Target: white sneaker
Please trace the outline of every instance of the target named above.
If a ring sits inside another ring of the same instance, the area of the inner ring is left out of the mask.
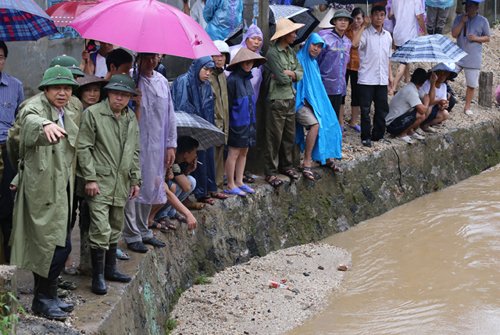
[[[397,138],[400,140],[408,144],[412,144],[416,143],[409,137],[411,136],[406,135],[405,136],[399,137]]]
[[[473,115],[474,114],[472,110],[468,109],[469,110],[465,110],[464,113],[469,116]]]
[[[421,129],[425,132],[432,133],[437,133],[437,130],[431,127],[432,126],[428,126]]]
[[[425,136],[422,135],[416,132],[412,134],[411,137],[412,139],[419,140],[425,140]]]

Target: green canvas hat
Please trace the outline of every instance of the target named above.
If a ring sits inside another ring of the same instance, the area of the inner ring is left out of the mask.
[[[61,85],[68,85],[74,87],[72,88],[76,88],[80,85],[73,79],[73,76],[71,72],[68,68],[57,65],[56,66],[48,68],[44,73],[42,80],[38,87],[40,91],[45,89],[44,88],[48,86]]]
[[[56,57],[52,59],[50,64],[49,67],[53,67],[57,65],[68,68],[72,73],[75,76],[82,77],[85,75],[83,71],[79,68],[79,64],[77,60],[74,58],[70,56],[65,55],[61,55]]]
[[[334,25],[336,20],[340,18],[347,18],[351,24],[353,21],[353,19],[348,11],[344,9],[340,9],[336,11],[335,12],[331,20],[330,19],[330,24]]]
[[[137,95],[135,91],[136,86],[135,83],[131,77],[127,75],[123,74],[117,74],[112,76],[108,83],[104,88],[106,90],[112,90],[126,92],[130,93],[134,95]]]

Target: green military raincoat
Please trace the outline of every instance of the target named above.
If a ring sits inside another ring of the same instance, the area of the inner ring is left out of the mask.
[[[214,120],[215,124],[219,129],[225,133],[225,142],[227,143],[228,136],[229,130],[229,111],[227,86],[226,77],[223,70],[218,69],[214,69],[209,79],[214,94],[215,106],[215,110]]]
[[[126,108],[119,119],[115,118],[107,99],[84,110],[77,150],[79,169],[78,175],[82,177],[86,182],[93,181],[97,182],[101,193],[95,196],[90,200],[114,206],[124,207],[127,200],[131,186],[140,184],[139,145],[139,130],[136,118],[130,109]]]
[[[49,122],[59,123],[59,116],[57,110],[52,106],[42,92],[34,97],[19,110],[17,122],[20,126],[19,135],[19,154],[18,173],[13,183],[17,184],[13,218],[13,229],[10,242],[12,249],[11,263],[36,273],[47,278],[56,245],[65,247],[72,201],[75,176],[76,160],[76,146],[78,131],[78,124],[81,111],[69,106],[65,107],[64,126],[67,136],[56,144],[49,143],[43,131],[43,126]]]

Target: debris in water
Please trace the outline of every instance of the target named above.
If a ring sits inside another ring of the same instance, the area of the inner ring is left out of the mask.
[[[346,271],[348,270],[348,266],[344,264],[340,264],[337,268],[338,271]]]
[[[304,272],[303,275],[307,277],[308,276],[310,276],[310,272]]]
[[[324,267],[322,266],[318,266],[319,271],[320,270],[324,270]]]

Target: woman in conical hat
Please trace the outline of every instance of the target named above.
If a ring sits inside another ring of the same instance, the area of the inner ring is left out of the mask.
[[[242,196],[242,197],[256,192],[243,182],[244,173],[248,148],[255,145],[256,141],[255,93],[251,83],[252,73],[252,68],[257,67],[265,63],[265,58],[254,52],[246,48],[241,48],[232,60],[227,69],[232,72],[227,80],[228,89],[229,117],[228,154],[226,161],[225,168],[227,179],[227,188],[224,193]]]

